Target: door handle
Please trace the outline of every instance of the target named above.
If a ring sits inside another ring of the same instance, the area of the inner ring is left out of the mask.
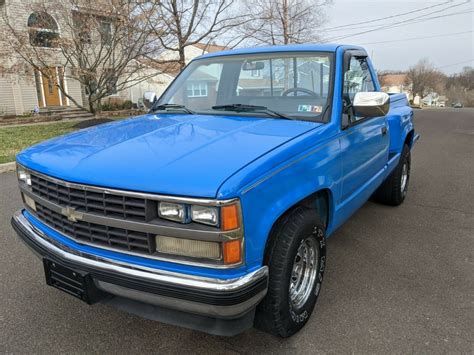
[[[387,130],[388,131],[386,126],[383,126],[381,129],[382,136],[385,136],[387,134]]]

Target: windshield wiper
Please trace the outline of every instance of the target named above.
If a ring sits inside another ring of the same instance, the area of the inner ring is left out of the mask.
[[[180,110],[185,112],[189,114],[195,114],[194,111],[191,110],[186,107],[187,106],[176,104],[162,104],[155,106],[149,111],[152,112],[163,110],[167,111],[168,109],[175,110]]]
[[[213,110],[231,111],[238,112],[261,112],[266,113],[273,116],[279,117],[285,119],[291,120],[294,119],[279,112],[270,109],[265,106],[250,105],[244,104],[228,104],[224,105],[211,106]]]

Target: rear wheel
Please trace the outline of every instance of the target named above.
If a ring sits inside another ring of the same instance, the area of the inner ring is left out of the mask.
[[[404,200],[407,194],[410,177],[411,159],[410,150],[408,145],[404,145],[400,160],[396,168],[378,189],[375,194],[375,198],[378,202],[389,205],[396,206],[400,205]]]
[[[305,325],[313,311],[319,294],[325,268],[326,248],[323,225],[315,211],[304,207],[298,207],[285,216],[270,238],[265,261],[269,268],[269,285],[266,297],[258,307],[255,322],[256,327],[269,333],[283,337],[288,337],[300,330]]]

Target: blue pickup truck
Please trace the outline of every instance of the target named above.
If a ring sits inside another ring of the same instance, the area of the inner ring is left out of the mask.
[[[389,95],[381,91],[370,60],[363,48],[345,45],[295,45],[233,50],[204,55],[191,61],[167,89],[146,115],[82,130],[38,144],[17,155],[17,172],[24,208],[13,215],[12,224],[19,236],[43,261],[46,283],[90,304],[101,302],[147,318],[221,335],[233,335],[253,326],[281,337],[291,336],[303,327],[312,313],[320,291],[327,260],[326,239],[370,198],[388,205],[399,206],[406,197],[410,175],[410,151],[418,137],[414,130],[413,113],[404,94]]]

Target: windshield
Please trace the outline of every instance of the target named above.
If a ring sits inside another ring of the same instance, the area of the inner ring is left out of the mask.
[[[174,105],[182,105],[190,112],[208,114],[233,114],[246,115],[269,114],[272,110],[275,118],[282,117],[311,120],[322,120],[322,115],[329,102],[330,92],[332,57],[331,53],[288,53],[226,56],[201,59],[191,62],[162,96],[155,107],[164,107]]]

